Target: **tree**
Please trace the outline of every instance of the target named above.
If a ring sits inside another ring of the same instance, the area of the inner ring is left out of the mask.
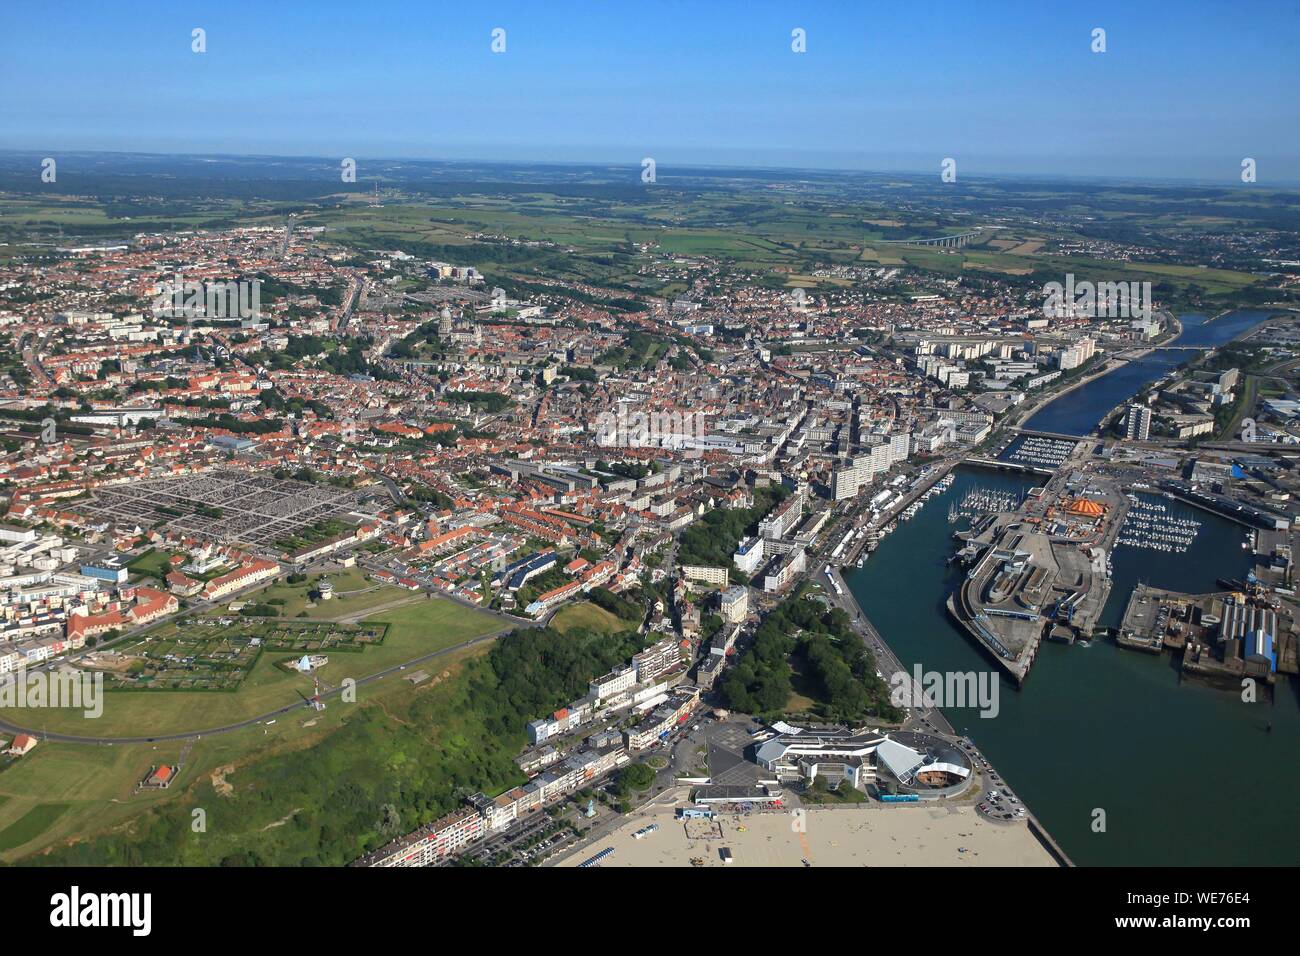
[[[643,763],[633,763],[620,770],[617,786],[619,793],[625,796],[648,789],[654,781],[655,773],[649,766]]]

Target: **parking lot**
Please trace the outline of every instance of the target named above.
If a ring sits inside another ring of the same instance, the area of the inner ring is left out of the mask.
[[[1010,823],[1025,818],[1027,814],[1023,805],[987,759],[967,739],[962,739],[959,744],[985,780],[985,796],[977,806],[978,812],[984,817],[995,822]]]

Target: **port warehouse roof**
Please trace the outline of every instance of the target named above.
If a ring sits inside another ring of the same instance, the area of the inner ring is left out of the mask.
[[[1220,632],[1224,639],[1236,639],[1244,641],[1247,656],[1268,659],[1272,670],[1276,671],[1276,659],[1275,638],[1277,627],[1277,615],[1273,610],[1239,603],[1224,604]]]

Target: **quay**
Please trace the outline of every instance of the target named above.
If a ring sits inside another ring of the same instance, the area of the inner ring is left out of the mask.
[[[875,520],[855,524],[849,533],[864,527],[869,533],[853,545],[848,550],[839,560],[840,565],[853,565],[872,544],[871,532],[875,532],[897,519],[899,515],[918,500],[927,492],[951,473],[963,461],[954,459],[935,466],[922,481],[893,503]]]

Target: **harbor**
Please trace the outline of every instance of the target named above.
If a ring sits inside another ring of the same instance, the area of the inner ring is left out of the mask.
[[[956,462],[930,468],[921,474],[906,489],[887,488],[876,494],[858,523],[841,541],[831,553],[831,560],[846,567],[851,566],[861,568],[883,539],[896,530],[900,523],[905,523],[915,517],[930,500],[945,493],[952,485],[954,479],[953,472]]]
[[[1276,766],[1285,791],[1300,785],[1300,772],[1286,745],[1300,734],[1300,699],[1294,679],[1277,682],[1272,699],[1246,706],[1240,696],[1199,682],[1186,687],[1182,670],[1171,658],[1131,652],[1107,638],[1069,644],[1045,641],[1038,652],[1032,678],[1017,692],[1006,682],[997,718],[982,718],[977,708],[944,708],[949,724],[978,743],[1072,860],[1079,865],[1164,865],[1172,861],[1234,865],[1287,863],[1300,856],[1300,839],[1286,801],[1261,801],[1249,819],[1242,816],[1231,792],[1204,787],[1204,757],[1213,752],[1218,771],[1233,779],[1251,779],[1260,766]],[[943,602],[966,572],[940,556],[950,551],[954,526],[947,521],[948,506],[975,488],[1002,487],[1022,497],[1036,484],[1015,474],[960,467],[951,490],[880,544],[879,552],[862,570],[846,569],[845,583],[901,667],[963,673],[990,669],[990,655],[947,615]],[[1250,562],[1238,525],[1175,501],[1168,506],[1179,516],[1195,516],[1203,525],[1186,554],[1176,555],[1125,547],[1114,550],[1111,591],[1098,621],[1100,628],[1119,628],[1131,591],[1140,583],[1187,592],[1219,592],[1218,579],[1244,578]],[[1220,822],[1199,846],[1189,846],[1181,834],[1202,827],[1207,813]],[[1110,823],[1106,834],[1092,830],[1093,810],[1105,807]],[[1156,714],[1161,727],[1178,727],[1177,734],[1134,733],[1134,728],[1148,728]],[[1195,801],[1168,801],[1159,796],[1170,788],[1199,795]]]
[[[1279,632],[1289,630],[1289,611],[1264,589],[1242,581],[1241,589],[1191,594],[1139,584],[1131,594],[1114,640],[1120,647],[1157,655],[1169,650],[1175,656],[1183,674],[1227,689],[1240,690],[1248,678],[1256,691],[1271,695],[1278,679],[1278,668],[1294,670],[1296,652],[1293,643],[1282,639]]]
[[[949,507],[949,522],[966,521],[970,527],[953,535],[961,545],[953,559],[966,572],[944,602],[947,611],[1019,686],[1027,679],[1044,638],[1070,643],[1090,639],[1110,591],[1110,553],[1121,524],[1126,520],[1128,501],[1112,483],[1057,476],[1045,486],[1021,490],[976,486]]]

